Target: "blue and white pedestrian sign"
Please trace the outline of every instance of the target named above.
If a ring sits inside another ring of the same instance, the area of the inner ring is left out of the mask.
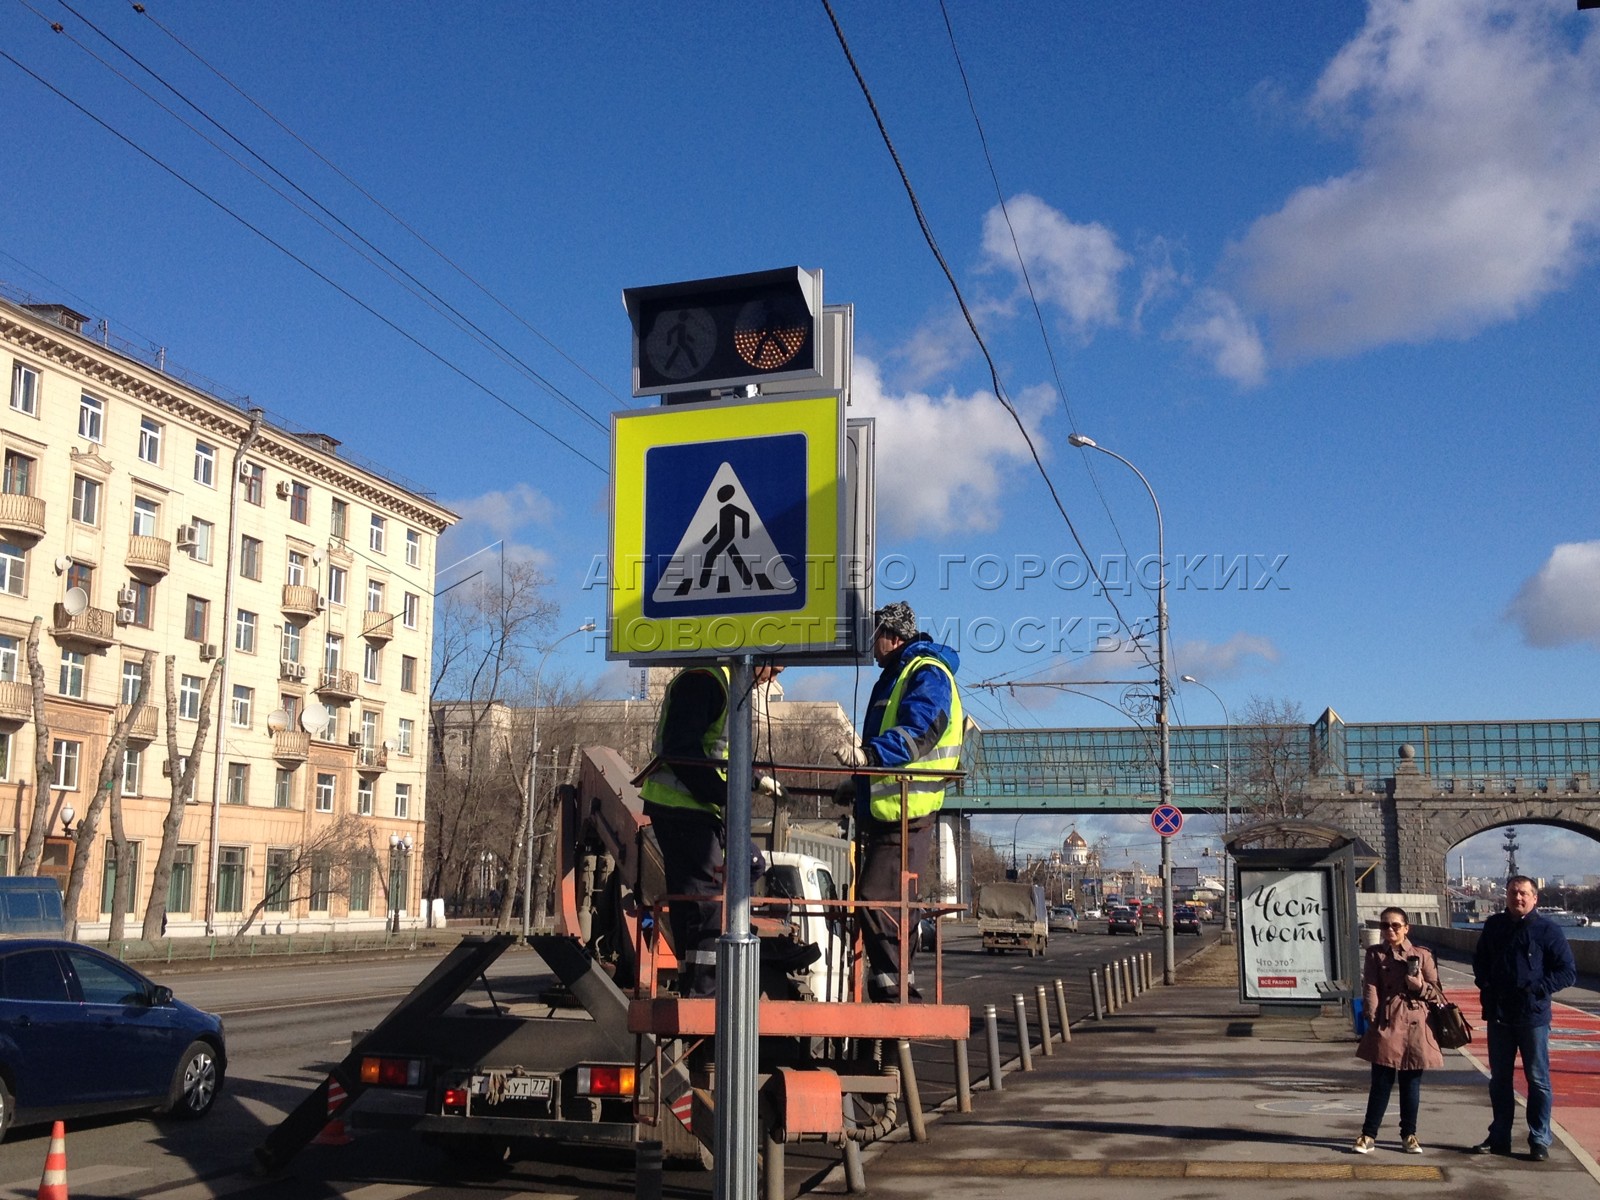
[[[1151,811],[1150,822],[1152,827],[1161,837],[1170,837],[1175,835],[1181,830],[1184,819],[1183,812],[1171,804],[1161,804]]]

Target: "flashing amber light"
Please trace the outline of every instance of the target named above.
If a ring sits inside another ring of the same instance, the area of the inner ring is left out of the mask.
[[[370,1056],[361,1059],[360,1076],[362,1082],[369,1085],[392,1087],[415,1087],[421,1084],[421,1062],[412,1059]]]

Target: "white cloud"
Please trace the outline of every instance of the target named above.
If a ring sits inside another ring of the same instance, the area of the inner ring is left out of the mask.
[[[1526,643],[1536,647],[1555,647],[1586,642],[1600,650],[1600,540],[1558,545],[1538,572],[1526,580],[1505,613],[1506,618],[1518,626]]]
[[[1258,330],[1230,296],[1216,289],[1206,288],[1198,292],[1173,323],[1167,336],[1186,343],[1210,364],[1219,375],[1247,387],[1259,385],[1265,379],[1266,355]]]
[[[992,530],[1000,525],[1000,496],[1005,478],[1035,473],[1029,451],[1015,424],[991,392],[982,391],[963,396],[948,392],[941,396],[913,391],[893,396],[886,391],[876,363],[858,353],[853,364],[852,405],[878,420],[876,464],[878,516],[898,536],[932,536],[954,532]],[[1047,387],[1035,387],[1011,398],[1044,458],[1049,450],[1037,427],[1055,394]]]
[[[549,552],[519,538],[526,537],[531,527],[549,527],[559,512],[552,499],[525,483],[520,483],[509,489],[487,492],[475,497],[450,501],[447,506],[462,518],[441,537],[438,555],[440,577],[454,579],[458,572],[482,569],[491,549],[509,559],[550,567],[552,559]]]
[[[1251,666],[1280,661],[1281,652],[1270,638],[1240,632],[1218,645],[1198,640],[1187,641],[1171,647],[1173,677],[1189,674],[1214,687],[1219,680],[1239,673]]]
[[[1600,216],[1600,25],[1587,24],[1581,45],[1567,45],[1562,27],[1571,5],[1559,0],[1370,0],[1367,24],[1327,67],[1311,100],[1311,115],[1355,132],[1358,160],[1352,171],[1294,193],[1279,211],[1259,219],[1232,252],[1248,300],[1265,312],[1274,345],[1297,354],[1342,354],[1386,343],[1465,335],[1514,316],[1565,284],[1589,255]]]
[[[1006,216],[997,204],[984,218],[983,247],[987,266],[1001,269],[1021,280],[1021,266],[1017,258],[1019,246],[1034,292],[1042,305],[1053,304],[1064,311],[1072,328],[1086,335],[1096,327],[1118,324],[1118,276],[1130,263],[1130,258],[1118,245],[1115,233],[1099,223],[1077,224],[1039,198],[1024,193],[1007,202],[1011,228],[1007,227]]]

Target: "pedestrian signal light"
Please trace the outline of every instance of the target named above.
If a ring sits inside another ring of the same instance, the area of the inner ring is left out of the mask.
[[[664,395],[738,388],[767,381],[822,379],[819,345],[822,307],[821,272],[793,267],[624,290],[624,300],[633,328],[634,396]]]

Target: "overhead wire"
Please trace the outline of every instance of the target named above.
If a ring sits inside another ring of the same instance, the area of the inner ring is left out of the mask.
[[[173,167],[20,61],[4,48],[0,48],[0,56],[154,165],[264,241],[440,364],[603,474],[609,474],[608,469],[500,394],[468,371],[431,347],[418,336],[381,312]]]

